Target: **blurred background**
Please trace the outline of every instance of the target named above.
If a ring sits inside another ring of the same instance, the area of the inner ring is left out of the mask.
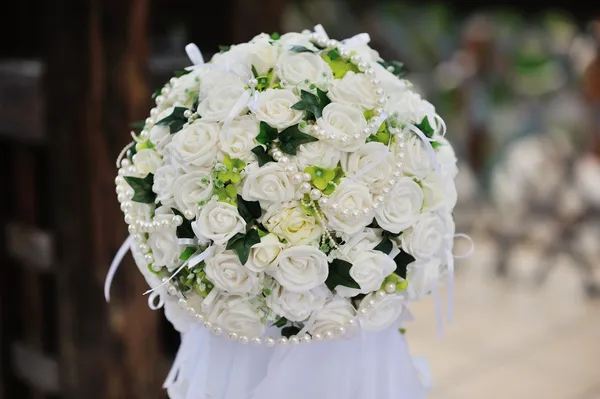
[[[408,78],[433,103],[448,125],[448,134],[459,159],[457,231],[471,235],[477,248],[471,257],[457,264],[453,322],[445,325],[443,338],[438,335],[432,298],[413,306],[415,321],[406,326],[413,354],[428,357],[433,381],[432,399],[600,399],[600,57],[600,6],[594,2],[502,2],[502,7],[490,7],[476,1],[224,0],[213,2],[174,0],[22,0],[5,9],[0,46],[0,161],[3,191],[0,197],[0,397],[8,399],[101,399],[166,398],[160,387],[180,341],[161,313],[148,310],[144,281],[129,258],[116,276],[111,304],[104,303],[102,287],[108,266],[127,233],[114,193],[115,158],[129,139],[130,122],[145,118],[151,104],[151,93],[180,68],[189,64],[183,47],[191,41],[199,45],[207,60],[221,45],[246,41],[260,32],[300,31],[321,23],[332,37],[340,39],[367,31],[383,58],[403,61]],[[456,241],[456,254],[469,250],[467,241]]]

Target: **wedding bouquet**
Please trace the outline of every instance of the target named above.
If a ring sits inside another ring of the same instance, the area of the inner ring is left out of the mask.
[[[313,341],[349,340],[366,332],[392,329],[397,336],[400,321],[406,318],[408,303],[434,291],[442,278],[453,270],[452,250],[455,233],[452,213],[457,197],[454,181],[457,171],[454,151],[444,136],[446,127],[431,105],[402,76],[402,64],[383,60],[369,45],[366,33],[341,41],[330,39],[319,25],[314,32],[258,35],[247,43],[224,48],[206,64],[194,44],[186,48],[193,65],[181,70],[153,96],[156,104],[133,143],[121,154],[115,188],[131,235],[113,265],[106,289],[122,256],[130,247],[138,266],[151,286],[149,304],[154,309],[164,306],[169,319],[184,335],[181,353],[191,351],[188,331],[195,330],[206,342],[209,332],[218,336],[219,342],[306,348]],[[166,386],[172,386],[183,371],[180,356]],[[185,392],[194,379],[189,375]]]

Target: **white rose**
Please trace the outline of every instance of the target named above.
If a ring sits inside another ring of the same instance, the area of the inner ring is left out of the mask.
[[[456,204],[457,200],[457,193],[455,184],[453,180],[445,176],[438,173],[432,173],[424,179],[420,181],[424,199],[423,206],[423,211],[434,211],[439,209],[452,210]]]
[[[370,142],[361,146],[357,151],[343,154],[341,160],[341,165],[343,169],[348,177],[363,183],[369,187],[372,192],[378,194],[387,184],[392,178],[395,165],[395,159],[394,155],[385,144],[378,142]]]
[[[228,293],[238,294],[255,293],[258,291],[259,279],[257,273],[250,270],[240,263],[239,258],[235,252],[228,250],[208,258],[205,262],[205,270],[207,278],[214,283],[215,287]]]
[[[417,260],[411,263],[407,267],[407,281],[408,279],[407,295],[409,300],[418,300],[432,292],[432,291],[439,283],[441,276],[441,262],[437,259],[431,259],[429,260]]]
[[[404,311],[404,301],[401,296],[393,295],[389,295],[378,301],[374,292],[364,298],[361,303],[368,304],[372,299],[376,299],[377,303],[373,308],[369,309],[369,312],[360,316],[360,322],[363,329],[367,331],[379,331],[387,329],[400,319]]]
[[[286,289],[293,292],[303,292],[308,291],[324,283],[327,278],[329,266],[327,256],[317,248],[310,246],[301,245],[288,248],[282,251],[279,256],[277,266],[272,274],[275,279]]]
[[[246,223],[243,218],[239,215],[237,208],[230,204],[218,201],[212,201],[203,207],[197,220],[191,223],[192,228],[196,236],[200,239],[209,239],[218,245],[223,245],[237,233],[245,231]]]
[[[165,126],[159,125],[154,124],[149,132],[149,138],[151,142],[156,148],[157,150],[161,150],[170,142],[174,135],[171,135],[169,126]],[[156,118],[156,122],[160,121],[165,118],[171,115],[173,111],[174,107],[169,107],[164,110],[158,114]]]
[[[254,167],[246,167],[247,174],[242,187],[242,197],[247,201],[285,202],[293,199],[295,192],[295,188],[288,174],[280,163],[269,163],[260,168],[256,163]]]
[[[362,251],[366,251],[374,249],[382,240],[382,229],[366,228],[364,230],[350,236],[343,246],[339,247],[342,253],[351,259],[355,259]]]
[[[262,335],[265,331],[265,326],[262,321],[262,315],[256,307],[245,298],[238,296],[222,295],[213,302],[207,314],[207,320],[215,325],[219,326],[225,330],[249,337],[257,337]]]
[[[205,99],[201,100],[198,106],[198,112],[201,116],[202,120],[206,122],[219,122],[225,120],[233,109],[240,97],[244,94],[245,90],[244,86],[227,82],[221,82],[221,84],[214,87],[213,90],[208,93]],[[247,107],[242,107],[237,112],[235,116],[245,113],[247,111]]]
[[[182,212],[189,210],[195,213],[200,201],[206,201],[210,199],[213,193],[212,182],[212,178],[210,172],[200,171],[195,171],[179,176],[173,186],[173,197],[178,209]]]
[[[324,168],[332,169],[336,167],[341,158],[341,152],[330,144],[324,141],[317,141],[300,145],[297,150],[296,158],[296,162],[300,171],[309,166],[317,166]]]
[[[403,171],[405,174],[417,177],[422,178],[428,175],[434,170],[431,158],[429,154],[426,150],[422,141],[416,134],[410,133],[405,141],[404,154],[405,154]]]
[[[254,139],[259,134],[259,122],[251,115],[236,118],[227,129],[222,129],[219,139],[220,150],[231,157],[241,159],[247,163],[255,159],[254,155],[251,151],[257,144]]]
[[[401,245],[403,250],[418,259],[429,259],[440,256],[446,242],[446,236],[449,228],[441,217],[435,213],[424,213],[415,224],[401,235]]]
[[[174,183],[179,176],[179,172],[178,168],[172,165],[163,165],[157,169],[155,175],[154,173],[154,178],[152,190],[157,194],[157,200],[164,204],[173,199],[174,193]]]
[[[180,107],[191,108],[193,104],[195,96],[199,93],[200,84],[199,75],[203,72],[198,70],[192,70],[190,73],[180,76],[172,86],[169,92],[165,97],[165,101],[162,105],[167,104],[171,106],[176,106]]]
[[[423,192],[420,186],[410,177],[402,177],[392,189],[390,193],[383,198],[385,198],[383,204],[375,210],[375,218],[380,227],[386,230],[396,234],[411,226],[418,220],[423,203]]]
[[[131,207],[127,213],[132,216],[134,221],[135,220],[150,221],[152,215],[153,209],[153,205],[131,201]]]
[[[262,37],[247,45],[248,49],[247,58],[249,63],[254,66],[259,75],[266,75],[269,69],[275,67],[278,57],[278,49],[270,43],[270,39],[267,35]]]
[[[400,79],[390,72],[384,67],[378,63],[372,63],[371,65],[375,70],[377,78],[381,81],[381,86],[385,88],[385,93],[388,98],[392,96],[399,95],[403,92],[409,89],[410,85],[407,80]]]
[[[294,46],[302,46],[314,51],[319,51],[310,40],[310,35],[296,32],[288,32],[290,33],[283,34],[278,41],[275,42],[275,44],[280,46],[283,51],[289,51]]]
[[[317,120],[317,124],[329,135],[333,135],[337,138],[329,141],[334,147],[341,151],[350,152],[358,150],[364,143],[363,129],[367,128],[367,122],[363,113],[360,109],[352,106],[339,103],[329,103],[323,110],[322,117]],[[355,138],[354,135],[361,135],[359,139]],[[345,143],[340,140],[345,139]]]
[[[315,312],[313,325],[309,329],[310,334],[319,334],[324,335],[328,332],[335,332],[338,328],[342,327],[346,328],[350,320],[354,319],[356,315],[356,311],[348,299],[337,297],[328,302],[320,309]]]
[[[305,292],[296,292],[290,291],[277,284],[273,289],[271,295],[266,297],[266,304],[279,315],[291,321],[302,321],[307,319],[313,311],[320,309],[324,304],[330,292],[322,286],[317,287]]]
[[[252,110],[252,111],[260,121],[264,121],[272,127],[281,130],[299,123],[304,115],[304,111],[300,111],[290,108],[300,100],[291,90],[279,89],[268,89],[258,95],[258,99]]]
[[[182,168],[187,169],[191,167],[200,168],[207,170],[211,170],[216,157],[215,147],[218,141],[220,130],[219,124],[213,123],[209,123],[198,121],[178,132],[167,147],[172,154],[175,162],[179,163]]]
[[[365,110],[371,110],[377,107],[377,96],[369,77],[361,73],[355,73],[350,71],[345,74],[343,78],[334,81],[328,93],[328,96],[332,101],[352,106],[360,106]]]
[[[213,68],[204,70],[200,79],[199,101],[202,101],[208,98],[214,92],[226,87],[232,87],[245,88],[246,82],[239,77],[236,73],[230,70],[229,65],[222,65],[230,63],[228,61],[237,62],[233,60],[228,51],[227,53],[221,54],[217,53],[214,58],[222,62],[215,62],[213,63],[219,65],[219,68]],[[219,56],[222,56],[226,58],[220,59]]]
[[[152,252],[152,255],[154,259],[154,265],[159,266],[165,266],[170,270],[175,269],[179,264],[180,247],[177,242],[176,228],[174,226],[169,228],[160,229],[149,234],[148,244]],[[160,221],[172,218],[173,215],[172,210],[165,206],[161,206],[155,210],[154,220]]]
[[[245,266],[249,269],[255,272],[263,272],[268,269],[272,269],[276,266],[276,262],[279,255],[284,248],[284,244],[280,242],[278,237],[274,234],[268,234],[260,238],[261,242],[252,246],[248,261]]]
[[[323,232],[322,228],[313,215],[306,214],[302,208],[300,203],[296,201],[292,201],[282,206],[278,204],[272,206],[265,215],[263,224],[271,233],[275,233],[278,236],[287,240],[289,244],[296,245],[303,245],[310,244],[319,240]]]
[[[325,207],[323,210],[327,218],[329,227],[333,230],[337,230],[350,235],[355,234],[371,223],[372,219],[372,214],[365,215],[361,210],[372,207],[372,198],[368,187],[363,184],[353,181],[347,178],[342,178],[340,183],[333,193],[329,198],[330,204],[337,204],[338,208],[334,210],[331,206]],[[350,211],[359,210],[360,214],[357,218],[344,217],[342,213],[344,209],[349,209]]]
[[[285,82],[285,87],[295,88],[299,85],[305,87],[311,84],[316,84],[319,88],[324,88],[329,82],[333,81],[333,72],[329,66],[319,55],[308,52],[303,52],[299,53],[293,52],[287,52],[280,57],[277,63],[276,70],[277,74],[281,81]],[[305,81],[309,82],[307,85]]]
[[[441,167],[441,169],[444,174],[454,180],[458,174],[457,158],[454,150],[452,146],[448,141],[448,140],[440,136],[437,140],[441,145],[435,149],[437,159]]]
[[[397,115],[397,120],[402,124],[412,123],[413,124],[419,124],[426,116],[429,117],[429,122],[433,127],[433,117],[435,114],[435,108],[432,104],[425,100],[417,93],[411,90],[403,90],[395,93],[389,97],[387,104],[385,108],[388,112],[393,113]]]
[[[361,294],[368,294],[378,290],[386,277],[393,273],[396,269],[396,265],[393,259],[383,252],[375,250],[367,250],[359,253],[353,260],[352,266],[350,269],[350,275],[359,285],[361,289],[356,289],[343,286],[336,286],[336,292],[340,295],[346,297],[352,297]]]
[[[143,149],[135,153],[132,159],[133,163],[137,170],[142,174],[146,175],[150,173],[154,174],[162,162],[162,159],[154,149]]]

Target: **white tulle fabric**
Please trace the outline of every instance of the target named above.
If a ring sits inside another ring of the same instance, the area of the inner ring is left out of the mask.
[[[165,386],[171,399],[204,399],[208,398],[231,399],[330,399],[426,399],[427,383],[423,378],[427,372],[423,369],[420,377],[419,368],[425,366],[420,358],[413,361],[404,338],[394,327],[379,333],[363,333],[345,341],[317,342],[295,346],[287,345],[274,347],[243,345],[213,334],[200,325],[195,325],[182,335],[182,343]]]

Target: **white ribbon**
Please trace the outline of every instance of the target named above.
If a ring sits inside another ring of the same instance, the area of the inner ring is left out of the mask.
[[[202,302],[202,306],[207,307],[211,305],[213,301],[217,298],[218,294],[220,294],[220,290],[215,287],[213,287],[210,292],[207,296]]]
[[[134,238],[130,235],[123,243],[117,252],[112,262],[106,277],[104,287],[104,294],[106,302],[110,302],[110,289],[115,275],[126,253],[130,250],[133,239]]]
[[[385,147],[385,150],[375,154],[378,157],[372,162],[371,162],[349,177],[351,180],[355,180],[375,167],[386,160],[390,152],[388,147]]]
[[[181,246],[194,246],[198,244],[198,240],[194,238],[178,238],[177,240],[177,244]]]
[[[186,266],[193,267],[195,266],[211,255],[215,249],[214,245],[206,249],[202,252],[198,254],[193,256],[184,262],[169,278],[164,280],[161,284],[145,292],[144,295],[149,294],[162,287],[169,283],[173,278],[183,270]]]
[[[350,38],[343,40],[343,42],[344,46],[350,49],[358,47],[364,45],[368,44],[371,41],[370,36],[368,33],[360,33]]]
[[[440,172],[441,167],[437,159],[434,148],[432,147],[431,142],[436,140],[435,139],[431,139],[426,136],[419,128],[412,124],[407,124],[406,127],[420,138],[424,144],[426,150],[436,171],[436,172]]]
[[[187,67],[186,70],[189,70],[194,69],[202,65],[204,65],[204,60],[201,52],[197,45],[193,43],[189,43],[191,44],[186,45],[185,50],[187,55],[191,62],[192,62],[193,66]]]
[[[447,127],[445,122],[438,114],[434,114],[433,118],[436,124],[436,129],[437,133],[443,137],[445,137],[446,131],[447,131]],[[441,132],[440,132],[437,130],[441,130]]]
[[[223,122],[222,132],[226,133],[230,127],[233,121],[242,111],[246,107],[250,108],[254,108],[258,99],[258,91],[246,90],[238,99],[234,104],[232,108]]]
[[[164,300],[162,296],[157,292],[153,292],[148,298],[148,305],[151,310],[157,310],[163,307],[164,305]],[[157,297],[158,299],[158,304],[156,301]]]

